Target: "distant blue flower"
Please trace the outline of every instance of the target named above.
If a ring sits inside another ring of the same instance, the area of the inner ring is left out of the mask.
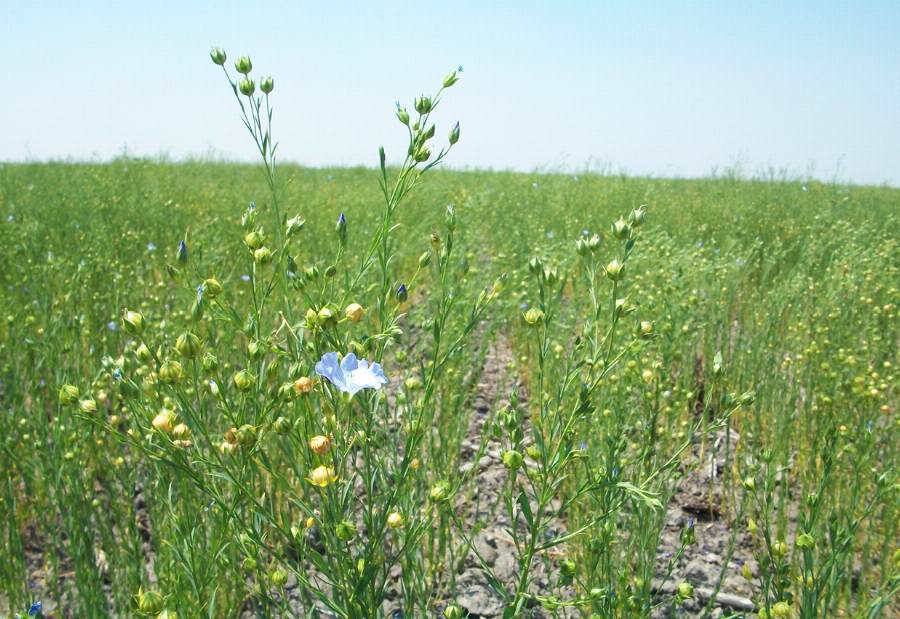
[[[803,192],[808,192],[808,188],[807,185],[803,184],[801,188]]]
[[[249,274],[244,274],[240,276],[241,280],[245,282],[249,282],[250,280],[251,279]]]
[[[188,259],[189,254],[187,245],[185,241],[181,240],[178,245],[177,254],[177,260],[181,263],[185,263]]]
[[[156,245],[152,242],[147,243],[147,251],[152,253],[153,252],[157,249]]]
[[[204,291],[204,287],[203,284],[197,285],[196,292],[197,301],[199,304],[202,300]]]
[[[32,603],[28,611],[28,616],[32,617],[36,616],[42,612],[42,602],[37,601]]]
[[[533,182],[532,184],[532,188],[537,189],[539,186],[540,185],[536,182]]]
[[[123,380],[123,374],[121,369],[117,367],[113,370],[112,375],[112,376],[115,380],[119,381]]]
[[[252,211],[256,209],[257,208],[255,202],[256,201],[251,201],[248,206],[248,210]]]
[[[116,321],[110,321],[107,325],[108,330],[115,332],[118,330],[118,325]]]
[[[582,231],[582,235],[586,237],[589,236],[590,233],[588,229],[583,229]]]
[[[388,379],[385,375],[381,366],[377,363],[370,364],[367,360],[358,360],[354,353],[348,353],[339,363],[338,352],[330,352],[323,355],[321,359],[315,366],[316,373],[325,378],[341,391],[353,396],[360,390],[369,388],[379,390],[382,385],[387,383]]]
[[[546,238],[551,239],[553,239],[555,235],[553,231],[547,231],[546,234]]]
[[[14,215],[10,214],[7,218],[7,222],[11,222],[10,223],[14,221]]]
[[[341,212],[338,219],[337,224],[342,226],[346,226],[347,220],[344,213],[342,212]]]

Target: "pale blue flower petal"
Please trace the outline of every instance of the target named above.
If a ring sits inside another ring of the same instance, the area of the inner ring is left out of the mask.
[[[328,380],[342,391],[346,391],[347,384],[346,377],[338,361],[338,354],[335,352],[329,352],[324,355],[315,367],[316,373]]]
[[[330,352],[325,354],[316,365],[316,373],[325,378],[341,391],[353,395],[364,389],[380,389],[388,380],[380,364],[358,359],[354,353],[349,353],[339,361],[337,352]]]
[[[359,365],[358,360],[355,354],[351,352],[344,357],[341,361],[340,366],[345,375],[347,375],[351,372],[357,369],[358,365]]]

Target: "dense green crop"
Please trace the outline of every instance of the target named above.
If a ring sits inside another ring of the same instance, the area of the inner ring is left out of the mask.
[[[0,548],[0,612],[25,611],[37,599],[54,616],[316,616],[466,616],[475,574],[503,616],[635,617],[685,606],[698,616],[713,611],[716,594],[740,579],[760,617],[890,616],[898,585],[898,342],[900,190],[794,181],[675,180],[579,175],[427,171],[445,152],[431,154],[428,115],[442,94],[397,113],[410,139],[410,155],[402,168],[310,170],[276,163],[266,112],[273,87],[232,83],[264,166],[122,160],[107,164],[5,164],[0,167]],[[725,530],[718,576],[701,596],[682,568],[713,522]],[[675,546],[663,553],[667,518],[688,482],[700,489],[698,520],[678,521]],[[330,351],[379,363],[390,382],[382,388],[365,367],[341,379],[326,377]],[[485,531],[505,546],[509,562],[486,557]]]

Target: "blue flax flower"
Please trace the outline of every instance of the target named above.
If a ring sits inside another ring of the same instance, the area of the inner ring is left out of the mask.
[[[323,355],[321,359],[315,366],[316,373],[325,378],[341,391],[353,396],[360,390],[369,388],[378,390],[389,381],[379,363],[370,363],[365,359],[359,360],[354,353],[349,353],[339,361],[338,352],[330,352]]]

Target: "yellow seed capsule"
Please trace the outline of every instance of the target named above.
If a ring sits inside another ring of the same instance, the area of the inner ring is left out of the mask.
[[[165,409],[156,415],[152,421],[152,425],[156,430],[167,433],[171,432],[173,428],[173,415],[171,411]]]
[[[305,527],[308,529],[312,528],[315,524],[315,519],[311,516],[305,520]]]
[[[308,440],[309,447],[316,455],[323,455],[330,449],[332,442],[329,436],[317,435]]]
[[[345,316],[353,322],[359,322],[363,318],[365,314],[365,310],[360,304],[356,303],[350,303],[345,309]]]
[[[412,470],[417,470],[420,466],[420,462],[419,458],[413,458],[410,463],[410,466]]]
[[[403,517],[400,513],[395,511],[389,514],[387,519],[387,523],[390,528],[396,529],[400,528],[404,526],[404,521]]]
[[[188,439],[191,435],[191,431],[189,427],[184,423],[179,423],[173,428],[172,432],[175,438],[179,439],[184,440]]]
[[[301,394],[306,394],[312,391],[314,384],[313,380],[308,377],[304,376],[297,379],[294,383],[294,389],[296,393]]]
[[[305,478],[313,485],[324,488],[338,479],[333,468],[322,465],[312,470],[309,477]]]

